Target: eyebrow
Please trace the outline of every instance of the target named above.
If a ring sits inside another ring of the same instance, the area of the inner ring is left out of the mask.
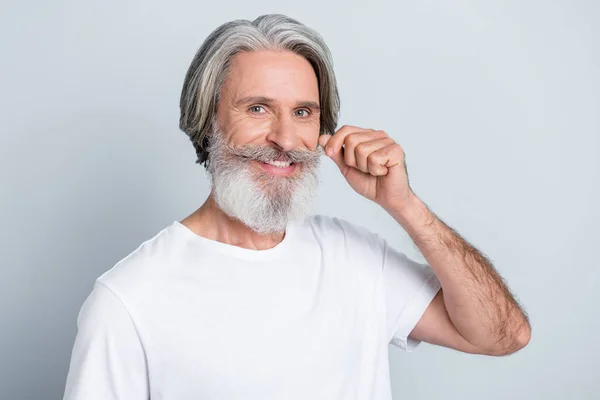
[[[254,103],[262,103],[267,105],[271,105],[278,102],[276,100],[268,97],[260,96],[250,96],[237,100],[234,105],[238,107],[240,106],[247,105]],[[303,107],[308,108],[314,111],[320,111],[320,106],[317,102],[311,101],[300,101],[296,103],[296,107]]]

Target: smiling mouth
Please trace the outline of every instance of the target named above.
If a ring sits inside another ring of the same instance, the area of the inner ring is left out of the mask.
[[[246,156],[241,156],[241,157],[250,161],[255,161],[262,164],[265,164],[280,168],[286,168],[290,166],[295,165],[296,163],[289,161],[281,161],[277,160],[263,161]]]
[[[260,166],[262,170],[268,173],[273,175],[284,176],[290,176],[294,173],[296,169],[298,164],[294,163],[287,162],[281,161],[274,161],[264,162],[256,160],[251,160]]]
[[[269,161],[267,162],[262,162],[262,163],[274,166],[275,167],[282,168],[286,168],[294,164],[290,162],[280,161]]]

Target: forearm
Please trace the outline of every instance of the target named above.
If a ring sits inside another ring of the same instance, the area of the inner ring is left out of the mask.
[[[530,327],[526,316],[489,260],[437,217],[418,197],[413,196],[411,202],[398,209],[388,210],[391,216],[403,227],[413,240],[439,279],[443,290],[445,307],[452,322],[461,335],[474,346],[493,352],[511,352],[524,346],[529,339]]]

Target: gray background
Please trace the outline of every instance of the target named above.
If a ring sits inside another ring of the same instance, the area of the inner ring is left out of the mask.
[[[195,155],[190,141],[178,128],[178,101],[184,75],[195,52],[207,34],[224,21],[274,12],[287,13],[321,32],[333,53],[342,99],[341,123],[385,130],[405,148],[412,188],[440,217],[491,258],[529,312],[534,330],[530,346],[505,359],[468,355],[425,344],[412,355],[390,346],[393,393],[395,399],[600,399],[599,247],[600,50],[600,7],[597,1],[408,2],[276,1],[109,1],[98,2],[68,1],[2,2],[0,26],[0,184],[0,233],[0,399],[60,399],[76,330],[76,315],[95,278],[172,221],[185,217],[203,202],[210,189],[203,169],[194,163]],[[414,259],[424,260],[405,232],[381,209],[352,192],[330,159],[323,160],[321,189],[315,212],[342,217],[378,232]]]

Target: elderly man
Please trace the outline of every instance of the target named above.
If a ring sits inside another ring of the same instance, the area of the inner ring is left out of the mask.
[[[213,187],[204,205],[181,221],[173,222],[98,278],[78,317],[78,330],[66,384],[65,399],[263,399],[391,399],[387,346],[389,342],[410,352],[422,341],[470,353],[490,355],[508,355],[526,346],[530,336],[529,321],[489,261],[430,211],[409,187],[403,149],[384,131],[345,126],[336,131],[339,100],[330,52],[320,36],[310,28],[284,15],[264,15],[253,21],[237,20],[224,24],[211,33],[194,57],[182,88],[180,126],[196,147],[197,162],[206,166]],[[317,187],[319,160],[324,153],[335,162],[348,184],[358,193],[382,207],[409,234],[428,262],[419,265],[373,232],[339,218],[308,214]]]

